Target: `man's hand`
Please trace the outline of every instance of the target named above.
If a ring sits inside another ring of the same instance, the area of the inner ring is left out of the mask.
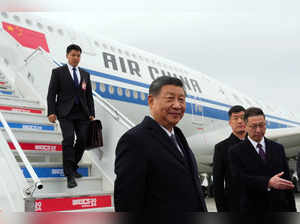
[[[95,119],[95,117],[93,116],[89,116],[89,118],[91,121]]]
[[[54,123],[55,123],[55,122],[57,118],[55,114],[50,114],[48,117],[49,122]]]
[[[272,177],[269,181],[268,186],[269,188],[273,188],[279,190],[284,190],[293,189],[295,187],[291,181],[286,180],[280,177],[284,174],[284,172],[280,172],[282,173],[279,173]]]

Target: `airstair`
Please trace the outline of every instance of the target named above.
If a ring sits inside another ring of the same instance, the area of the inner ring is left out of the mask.
[[[0,137],[0,210],[18,212],[85,211],[113,211],[114,154],[117,141],[124,132],[134,125],[115,108],[99,95],[96,90],[97,85],[93,82],[96,117],[102,121],[103,128],[104,146],[100,148],[96,148],[85,152],[78,171],[84,177],[77,179],[78,187],[67,189],[67,181],[63,174],[62,161],[61,131],[58,123],[53,124],[48,122],[45,100],[46,93],[52,69],[60,64],[40,48],[34,51],[19,64],[17,68],[5,63],[5,59],[0,56]],[[16,52],[22,51],[22,47],[16,46]]]

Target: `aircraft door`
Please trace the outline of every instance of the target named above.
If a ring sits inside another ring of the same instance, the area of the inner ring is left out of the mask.
[[[198,103],[191,103],[192,117],[192,124],[195,126],[199,128],[199,127],[203,127],[204,123],[204,115],[203,106],[199,103],[201,102],[196,102]]]

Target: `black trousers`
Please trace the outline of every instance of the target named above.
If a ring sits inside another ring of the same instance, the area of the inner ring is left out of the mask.
[[[68,116],[59,119],[60,126],[62,131],[63,139],[62,143],[63,153],[63,168],[65,176],[73,175],[73,172],[79,169],[78,164],[82,157],[86,146],[87,137],[88,133],[89,119],[88,117],[79,104],[75,104]],[[76,143],[74,142],[75,138],[76,133]]]

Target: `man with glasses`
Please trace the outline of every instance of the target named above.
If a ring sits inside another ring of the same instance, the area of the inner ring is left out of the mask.
[[[290,181],[289,170],[283,146],[264,137],[266,129],[266,122],[264,112],[259,108],[251,107],[246,110],[244,118],[246,125],[246,130],[248,134],[247,138],[242,142],[230,148],[229,156],[232,175],[234,180],[237,181],[240,187],[240,212],[256,212],[260,213],[271,212],[279,212],[296,211],[295,201],[293,193],[294,184]]]
[[[239,208],[239,196],[238,192],[239,188],[232,183],[232,179],[230,171],[228,153],[230,147],[240,142],[244,139],[246,135],[244,118],[245,108],[239,105],[234,105],[236,106],[231,107],[228,113],[229,117],[229,124],[232,128],[232,132],[230,136],[226,139],[222,141],[215,145],[213,168],[214,194],[216,205],[218,212],[224,212],[237,211]]]

